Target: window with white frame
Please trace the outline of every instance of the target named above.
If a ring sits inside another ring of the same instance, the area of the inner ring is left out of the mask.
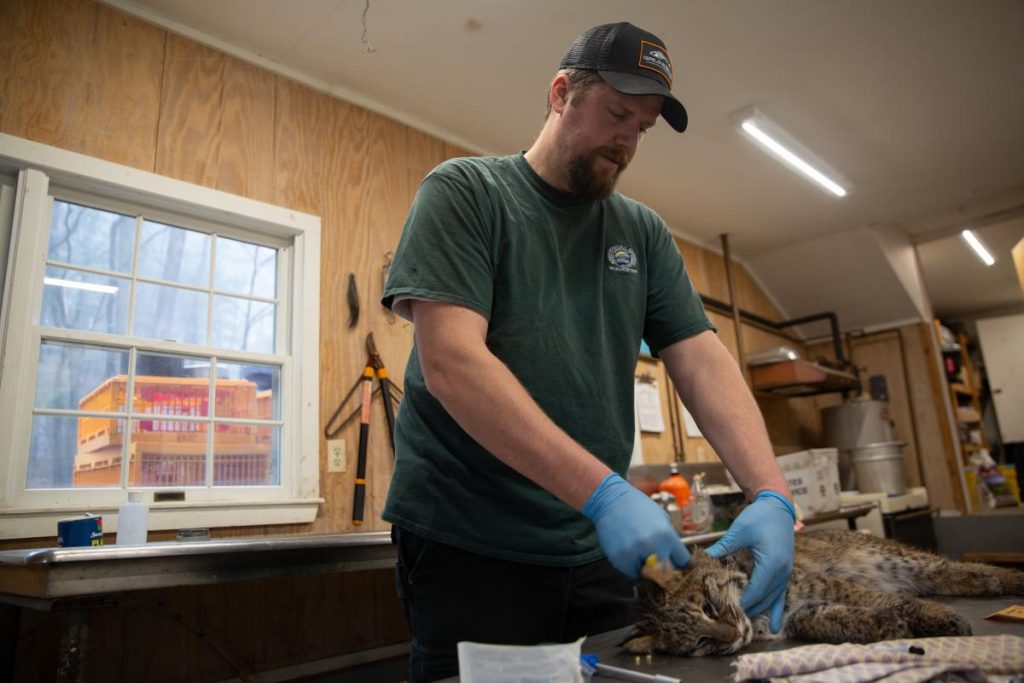
[[[54,518],[74,512],[113,510],[125,497],[125,489],[175,493],[173,503],[153,506],[150,528],[281,523],[312,520],[318,500],[317,375],[319,219],[0,134],[0,170],[18,172],[4,303],[3,363],[0,384],[0,438],[8,438],[8,459],[0,468],[3,485],[0,537],[51,535]]]

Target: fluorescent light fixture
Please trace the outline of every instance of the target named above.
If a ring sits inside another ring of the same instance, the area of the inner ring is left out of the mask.
[[[838,197],[845,197],[852,189],[852,185],[826,163],[805,147],[797,140],[754,107],[748,107],[733,115],[734,121],[743,131],[773,156],[794,170],[823,187]]]
[[[971,247],[977,255],[984,263],[987,267],[995,264],[995,259],[985,247],[978,239],[971,230],[966,229],[961,232],[961,236]]]
[[[44,284],[61,287],[112,294],[118,293],[118,287],[116,286],[98,284],[85,282],[73,281],[63,279],[48,277],[44,277]]]

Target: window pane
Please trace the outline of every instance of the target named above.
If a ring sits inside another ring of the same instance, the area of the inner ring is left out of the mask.
[[[127,330],[128,306],[130,291],[130,281],[126,279],[96,275],[74,270],[47,266],[45,275],[42,308],[40,314],[40,325],[85,331],[118,334],[125,334]]]
[[[208,234],[144,220],[142,231],[142,240],[140,249],[138,274],[142,277],[158,279],[207,288],[209,287],[210,249],[211,238]]]
[[[274,298],[276,293],[277,249],[225,238],[218,236],[217,242],[215,277],[215,289],[234,293],[266,298]]]
[[[214,445],[214,486],[262,486],[279,484],[280,427],[232,424],[228,425],[217,424]]]
[[[202,359],[140,352],[137,356],[135,387],[135,411],[155,418],[141,421],[142,428],[147,432],[198,434],[207,430],[207,422],[188,419],[209,416],[209,359]],[[187,442],[192,437],[183,437]]]
[[[96,419],[91,425],[83,418],[60,416],[34,416],[33,421],[26,487],[30,489],[119,487],[124,420],[105,420],[102,429],[97,429]]]
[[[125,411],[123,394],[118,398],[110,388],[114,377],[126,381],[129,353],[125,350],[44,341],[41,345],[34,406],[38,408],[77,409],[96,411]]]
[[[134,332],[136,336],[187,343],[206,344],[207,310],[208,294],[172,287],[143,283],[139,282],[137,286]]]
[[[132,445],[129,475],[129,486],[171,487],[203,485],[205,480],[206,445],[206,430],[190,433],[171,432],[164,430],[170,421],[142,420],[133,422]],[[202,428],[206,423],[199,423]]]
[[[217,380],[215,392],[215,408],[217,417],[229,417],[243,419],[280,419],[280,368],[276,366],[234,363],[217,361]]]
[[[47,258],[51,260],[93,268],[130,274],[134,247],[136,218],[56,200],[53,203]]]
[[[221,347],[259,352],[273,353],[275,349],[275,321],[276,305],[245,299],[214,295],[214,315],[212,344]]]
[[[137,356],[135,387],[137,409],[148,416],[132,423],[137,427],[133,437],[133,452],[129,477],[131,485],[146,486],[196,486],[205,484],[205,474],[208,422],[201,419],[209,414],[209,359],[140,352]]]

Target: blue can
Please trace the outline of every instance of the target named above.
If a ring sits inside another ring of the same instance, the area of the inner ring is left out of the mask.
[[[83,517],[58,520],[58,546],[67,547],[103,546],[102,516],[87,515]]]

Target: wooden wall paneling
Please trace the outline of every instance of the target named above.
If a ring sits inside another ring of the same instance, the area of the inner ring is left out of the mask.
[[[728,290],[724,275],[724,264],[720,277],[715,277],[716,266],[722,263],[720,256],[715,264],[716,255],[705,249],[675,236],[675,242],[681,253],[687,273],[694,287],[701,293],[724,301],[728,301]]]
[[[636,368],[636,377],[646,376],[652,378],[656,382],[664,427],[663,432],[641,432],[641,441],[643,449],[643,459],[646,464],[653,464],[672,463],[675,459],[676,446],[672,434],[672,421],[666,388],[670,383],[663,362],[651,358],[641,357]]]
[[[324,157],[341,147],[341,140],[329,145],[334,99],[283,77],[276,77],[273,181],[274,203],[321,217],[320,310],[320,417],[317,430],[322,430],[326,420],[355,379],[344,365],[335,331],[347,318],[344,295],[342,268],[328,256],[344,241],[338,233],[340,222],[327,213],[328,200],[342,192],[341,173]],[[309,531],[319,533],[337,531],[335,518],[345,512],[331,507],[331,502],[342,499],[344,489],[347,493],[345,500],[352,501],[351,474],[326,474],[326,447],[321,443],[320,464],[320,495],[326,499]],[[325,195],[323,185],[335,185],[330,195]],[[341,150],[342,157],[353,150]]]
[[[952,421],[953,417],[946,409],[948,394],[940,370],[942,363],[933,330],[927,323],[916,326],[918,349],[924,356],[924,370],[915,362],[915,376],[922,380],[927,375],[932,397],[930,402],[924,401],[922,406],[934,405],[937,426],[942,448],[923,451],[921,459],[922,472],[932,506],[967,513],[967,506],[960,483],[961,474],[954,439],[956,435]],[[926,417],[926,425],[931,425],[930,420]]]
[[[224,89],[224,72],[228,56],[179,36],[172,34],[167,37],[165,65],[161,91],[160,121],[157,145],[155,172],[207,187],[215,187],[223,121]]]
[[[403,339],[395,346],[392,336],[408,336],[405,325],[391,326],[380,302],[383,287],[382,270],[385,255],[395,249],[413,194],[409,176],[410,151],[406,126],[378,116],[371,116],[371,128],[369,157],[372,161],[368,190],[363,200],[367,203],[366,245],[358,271],[362,290],[366,293],[366,326],[373,333],[383,360],[389,365],[395,357],[394,347],[405,348],[407,342]],[[373,405],[373,423],[370,428],[372,453],[369,465],[369,488],[367,517],[371,530],[382,530],[390,527],[380,519],[392,475],[394,459],[387,434],[382,398],[378,398]],[[396,371],[403,366],[392,366]]]
[[[156,173],[268,202],[273,200],[275,78],[272,74],[179,36],[171,35],[168,38],[161,101],[159,136],[157,142]]]
[[[860,368],[860,375],[865,397],[870,395],[869,378],[873,375],[883,375],[886,379],[889,396],[889,412],[894,424],[894,433],[897,441],[906,442],[902,452],[904,463],[908,486],[921,486],[918,447],[914,433],[913,414],[910,407],[898,334],[893,330],[882,335],[851,339],[850,345],[853,362]]]
[[[448,159],[460,157],[478,156],[478,155],[462,147],[446,141],[442,141],[444,159]]]
[[[372,165],[370,158],[370,122],[373,115],[362,109],[324,96],[323,112],[314,147],[305,154],[318,166],[318,177],[310,180],[320,199],[322,220],[321,245],[321,426],[326,421],[361,374],[367,359],[365,343],[370,305],[365,280],[360,271],[368,260],[368,224],[369,206],[366,195]],[[339,436],[346,442],[347,466],[343,473],[327,473],[326,468],[326,443],[322,446],[321,493],[326,501],[314,527],[317,532],[334,532],[370,529],[373,517],[369,499],[373,485],[367,485],[362,528],[352,524],[352,507],[358,454],[359,426],[357,418]],[[355,275],[360,311],[356,325],[350,329],[347,296],[350,273]],[[360,393],[358,389],[342,410],[342,419],[360,406]],[[379,439],[371,439],[367,457],[369,463],[379,451]]]
[[[956,501],[951,488],[959,482],[951,482],[944,476],[946,460],[955,457],[951,443],[947,446],[943,441],[940,425],[941,415],[935,397],[937,393],[944,391],[944,387],[933,387],[928,369],[929,359],[926,346],[930,344],[932,329],[927,323],[902,327],[899,332],[903,335],[907,369],[910,380],[909,389],[914,419],[917,425],[919,478],[922,484],[928,488],[932,505],[947,509],[956,509]]]
[[[745,310],[771,320],[780,321],[784,319],[781,313],[775,304],[752,276],[746,266],[734,261],[734,282],[739,294],[740,307]],[[781,332],[792,334],[794,330],[787,328]]]
[[[0,31],[0,124],[4,119],[4,111],[7,100],[8,82],[13,72],[13,64],[15,45],[19,36],[24,35],[19,22],[19,4],[11,0],[0,0],[0,26],[5,27],[5,30]]]
[[[3,12],[6,20],[2,31],[9,36],[0,105],[0,131],[145,170],[153,170],[154,161],[165,31],[101,5],[83,0],[5,0]]]
[[[228,58],[224,69],[223,108],[221,119],[221,140],[216,188],[228,192],[271,203],[274,197],[273,172],[275,121],[276,76],[262,69],[234,58]]]

